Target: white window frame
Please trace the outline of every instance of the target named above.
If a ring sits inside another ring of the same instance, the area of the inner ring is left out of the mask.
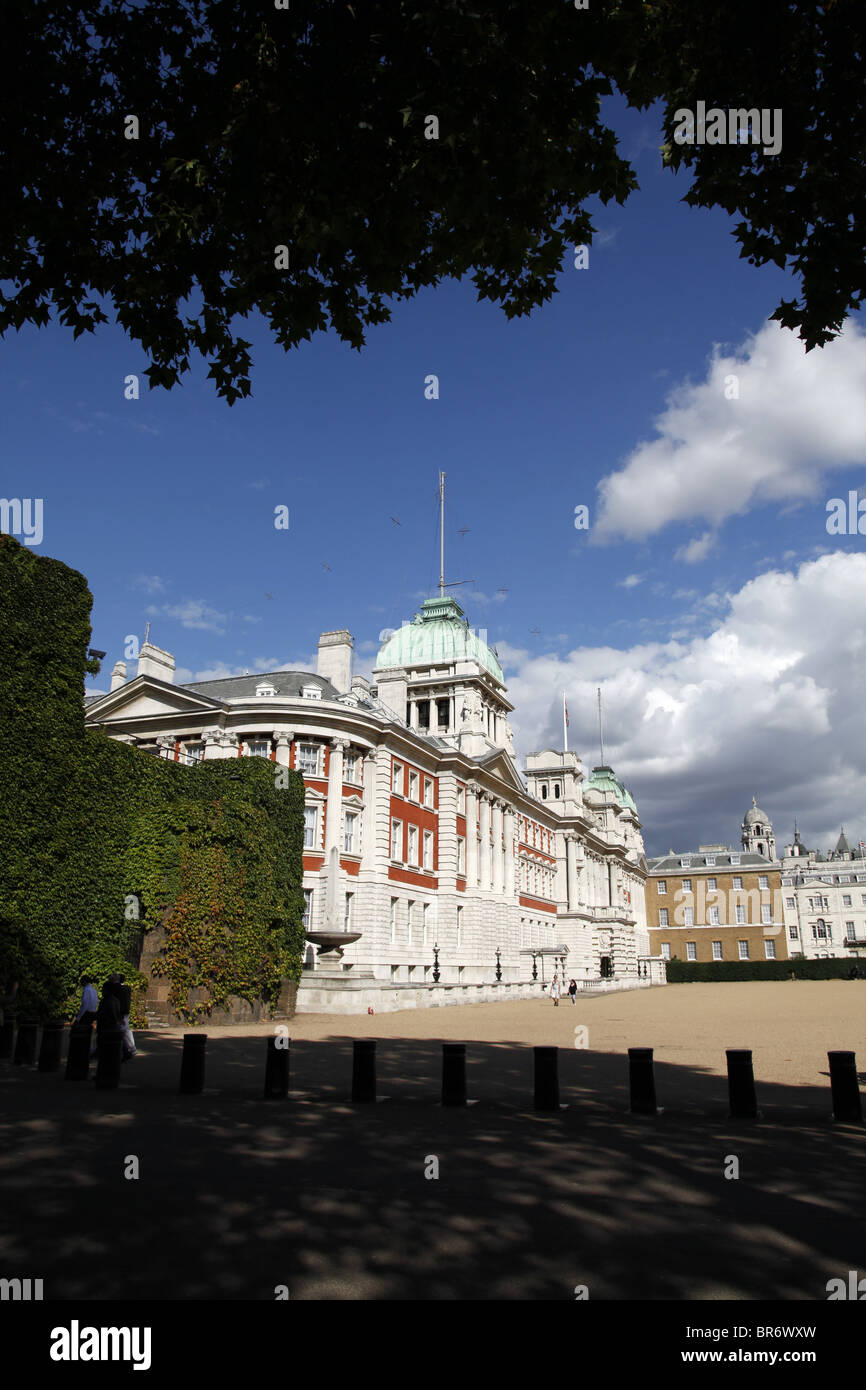
[[[360,852],[355,838],[358,833],[358,824],[360,817],[358,812],[345,811],[344,815],[343,838],[343,854],[356,855]]]
[[[403,863],[403,821],[392,817],[391,822],[391,860],[399,863]]]
[[[464,913],[464,909],[462,905],[457,905],[457,941],[456,943],[458,948],[462,947],[464,927],[463,925]]]
[[[662,907],[659,911],[659,926],[663,927],[667,927],[670,925],[669,920],[669,914],[668,909]]]
[[[314,805],[305,805],[304,810],[304,834],[303,849],[316,850],[318,843],[318,808]],[[311,834],[311,839],[308,844],[308,830]]]
[[[714,961],[723,960],[723,945],[722,941],[714,940],[712,943],[712,957]]]
[[[776,960],[776,946],[774,941],[770,940],[765,940],[764,944],[765,954],[765,958],[769,960]]]
[[[390,898],[389,939],[391,944],[396,943],[398,905],[399,899],[395,897]]]
[[[657,887],[657,891],[658,895],[667,895],[667,880],[658,880]]]
[[[297,747],[296,762],[296,768],[302,775],[313,776],[319,776],[321,764],[321,745],[314,743],[299,743]],[[305,757],[311,750],[315,760],[313,768],[306,767],[304,763]]]
[[[402,796],[404,784],[404,765],[395,760],[392,765],[392,794]]]
[[[244,745],[245,752],[245,756],[270,758],[271,743],[269,739],[256,738],[248,740]]]
[[[459,876],[465,877],[466,873],[466,842],[465,837],[457,836],[457,872]]]
[[[301,695],[303,699],[322,700],[322,691],[320,686],[307,685],[302,687]]]
[[[696,961],[697,959],[696,942],[686,942],[686,957],[687,961]]]
[[[733,891],[743,891],[743,881],[742,876],[734,876],[733,881]]]
[[[344,760],[343,781],[356,786],[358,780],[357,777],[358,766],[360,759],[356,753],[349,752],[345,756]]]
[[[313,905],[313,900],[314,890],[310,888],[303,888],[304,902],[304,911],[302,921],[305,933],[309,931],[312,923]]]
[[[772,907],[768,904],[761,904],[761,918],[762,924],[771,924],[773,919],[772,916]]]
[[[670,942],[662,942],[660,945],[660,951],[662,958],[668,961],[671,959]]]
[[[709,918],[708,925],[720,925],[720,911],[718,906],[712,906],[708,908]]]
[[[684,920],[683,925],[686,927],[694,927],[694,909],[691,907],[684,907]]]
[[[430,809],[434,806],[433,780],[425,777],[423,790],[424,798],[424,805]]]
[[[183,750],[189,762],[196,763],[204,760],[205,746],[202,741],[191,741],[183,745]]]
[[[348,932],[352,930],[353,925],[354,905],[355,892],[347,892],[345,895],[344,910],[344,930]]]
[[[758,880],[758,886],[760,891],[769,891],[769,883],[768,876],[764,875],[759,875]]]
[[[419,804],[419,774],[415,771],[409,770],[408,795],[408,799],[412,802]]]
[[[414,910],[415,906],[415,900],[410,899],[407,903],[407,946],[411,947],[413,944]]]
[[[422,840],[422,867],[427,870],[433,871],[433,864],[434,838],[432,831],[424,830]]]
[[[420,867],[418,855],[419,849],[418,826],[410,824],[408,827],[407,842],[407,863],[412,867]]]
[[[737,904],[735,908],[735,925],[742,925],[746,924],[746,910],[744,904]]]
[[[738,959],[747,961],[750,959],[749,948],[749,944],[748,940],[738,940]]]

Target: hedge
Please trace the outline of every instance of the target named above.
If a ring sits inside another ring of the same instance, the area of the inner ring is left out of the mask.
[[[792,975],[797,979],[824,979],[847,978],[854,964],[866,978],[866,960],[859,962],[854,958],[818,959],[799,958],[769,961],[689,962],[674,958],[667,962],[666,972],[668,983],[733,981],[740,980],[790,980]]]
[[[139,953],[141,933],[158,924],[165,928],[165,943],[154,969],[170,977],[170,1003],[185,1018],[208,1012],[232,995],[274,1003],[282,979],[300,979],[304,935],[302,923],[303,778],[291,771],[277,788],[273,764],[259,758],[209,762],[190,767],[178,766],[84,728],[84,675],[99,668],[88,656],[91,598],[84,577],[56,560],[34,554],[10,536],[0,535],[0,846],[0,984],[19,980],[18,1015],[44,1018],[73,1011],[81,973],[93,974],[99,983],[115,969],[141,990],[147,983],[129,964]],[[187,1004],[192,989],[207,992],[207,1003]]]

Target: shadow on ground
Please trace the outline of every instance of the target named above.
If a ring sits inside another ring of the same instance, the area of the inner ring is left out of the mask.
[[[293,1042],[290,1100],[263,1101],[265,1038],[209,1038],[205,1094],[177,1096],[181,1040],[141,1034],[141,1051],[114,1092],[0,1062],[0,1178],[5,1199],[0,1217],[0,1276],[43,1278],[45,1299],[274,1299],[276,1285],[287,1285],[292,1299],[573,1299],[576,1285],[587,1285],[590,1299],[826,1299],[826,1280],[866,1269],[866,1221],[862,1204],[864,1129],[832,1123],[829,1088],[757,1084],[761,1120],[729,1120],[726,1079],[686,1065],[657,1064],[658,1117],[628,1114],[628,1065],[622,1055],[560,1049],[561,1112],[532,1112],[532,1047],[516,1044],[468,1043],[468,1091],[475,1103],[463,1110],[440,1107],[441,1043],[388,1038],[378,1048],[379,1104],[350,1104],[351,1039]],[[130,1155],[138,1158],[139,1179],[124,1177]],[[725,1178],[731,1155],[739,1161],[739,1179]],[[436,1157],[440,1177],[426,1178]]]

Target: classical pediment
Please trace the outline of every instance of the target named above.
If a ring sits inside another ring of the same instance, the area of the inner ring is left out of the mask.
[[[139,676],[90,704],[86,710],[86,722],[104,723],[163,714],[203,712],[210,714],[223,708],[222,703],[202,694],[193,693],[182,687],[177,687],[149,676]]]
[[[477,765],[485,771],[499,778],[515,789],[525,794],[526,789],[520,777],[512,760],[504,750],[494,750],[485,758],[480,760]]]

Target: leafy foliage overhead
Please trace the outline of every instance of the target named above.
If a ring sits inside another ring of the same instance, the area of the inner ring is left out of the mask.
[[[665,163],[694,172],[687,202],[729,211],[742,257],[791,268],[802,291],[773,315],[812,347],[827,342],[864,297],[866,118],[863,0],[727,0],[723,6],[695,6],[694,0],[592,0],[588,8],[510,0],[486,8],[450,0],[422,6],[402,0],[291,0],[288,9],[255,0],[86,0],[73,5],[6,0],[2,52],[0,251],[0,329],[48,322],[53,308],[76,335],[107,321],[108,309],[149,355],[149,383],[169,388],[189,369],[191,351],[205,354],[218,392],[229,402],[250,393],[250,342],[239,335],[237,321],[257,309],[286,350],[326,328],[360,349],[368,327],[389,320],[389,304],[449,277],[471,275],[480,297],[499,302],[508,317],[525,314],[551,297],[567,244],[591,242],[590,196],[623,203],[638,183],[600,115],[600,100],[618,88],[636,108],[664,102]],[[724,109],[781,109],[783,149],[765,156],[760,145],[678,145],[672,142],[674,112],[699,102]],[[277,246],[288,247],[288,268],[276,269]],[[130,115],[139,121],[139,139],[125,138]],[[439,119],[438,139],[427,139],[429,115]]]

